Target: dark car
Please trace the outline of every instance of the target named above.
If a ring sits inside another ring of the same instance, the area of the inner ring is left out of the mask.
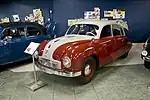
[[[145,68],[150,69],[150,39],[149,37],[145,43],[144,42],[143,49],[141,54],[141,58],[144,60],[144,64]]]
[[[30,22],[9,22],[11,23],[6,23],[0,24],[0,65],[3,65],[15,62],[24,60],[30,58],[31,56],[24,53],[24,51],[26,48],[30,43],[31,42],[37,42],[39,43],[43,41],[44,40],[50,40],[51,38],[50,33],[46,31],[46,30],[43,26],[36,23]]]

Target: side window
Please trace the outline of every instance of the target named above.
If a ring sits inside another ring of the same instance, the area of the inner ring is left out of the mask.
[[[129,34],[129,32],[125,27],[124,30],[125,35],[128,34]]]
[[[16,35],[21,36],[25,36],[26,35],[26,31],[25,27],[19,27],[14,30],[14,31]]]
[[[38,28],[34,27],[30,26],[32,27],[27,27],[27,35],[30,36],[34,36],[42,34],[41,33],[41,32]]]
[[[111,26],[109,25],[105,25],[107,26],[104,26],[101,32],[100,38],[111,36]]]
[[[97,35],[96,30],[100,29],[99,28],[99,27],[95,25],[91,25],[90,28],[90,32],[95,33],[93,34]]]
[[[116,24],[112,25],[113,36],[123,35],[122,30],[121,32],[121,27],[118,25],[114,25]]]
[[[68,31],[67,29],[68,32],[66,33],[71,34],[77,34],[79,30],[80,26],[79,28],[79,25],[74,25],[70,27]]]
[[[9,27],[8,29],[4,29],[3,33],[3,37],[2,35],[1,39],[6,39],[14,33],[12,31]]]
[[[79,34],[81,35],[85,35],[85,33],[90,32],[90,26],[85,24],[86,25],[82,24],[84,25],[80,25],[80,29]]]

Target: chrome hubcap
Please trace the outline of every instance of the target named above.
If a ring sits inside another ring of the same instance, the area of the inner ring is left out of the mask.
[[[86,65],[84,72],[86,76],[90,74],[91,72],[91,70],[90,65]]]

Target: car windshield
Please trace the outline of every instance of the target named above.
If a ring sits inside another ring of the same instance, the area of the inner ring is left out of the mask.
[[[82,35],[86,35],[93,36],[97,35],[96,30],[98,30],[98,26],[90,24],[74,24],[76,25],[72,25],[71,28],[70,26],[66,33],[67,35],[71,34]]]

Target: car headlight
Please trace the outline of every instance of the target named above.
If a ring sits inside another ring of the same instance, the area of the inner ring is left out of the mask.
[[[64,67],[68,68],[71,67],[71,61],[69,57],[65,56],[63,59],[63,63]]]
[[[147,56],[148,52],[145,50],[143,50],[142,53],[143,56]]]

